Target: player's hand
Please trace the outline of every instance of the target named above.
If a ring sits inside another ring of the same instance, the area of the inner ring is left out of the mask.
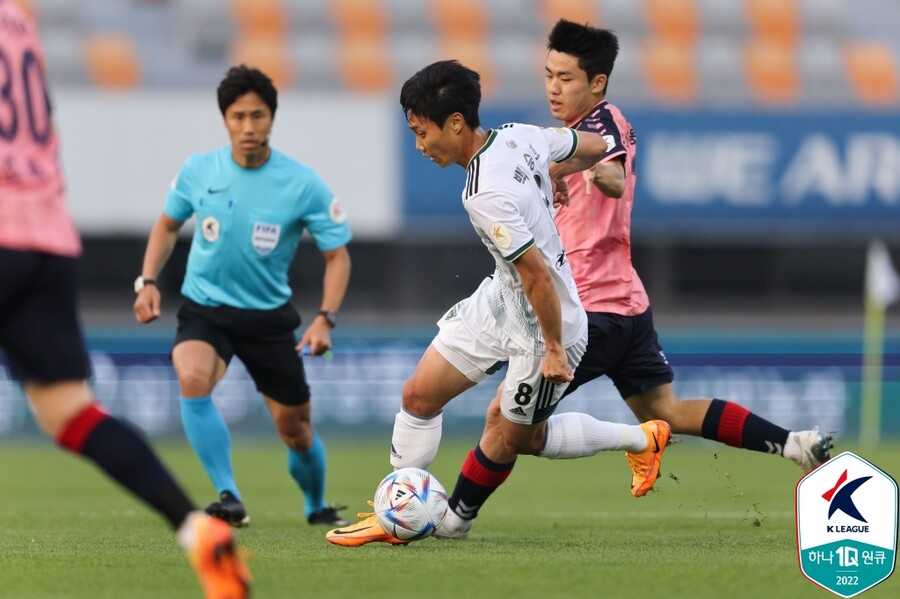
[[[563,348],[548,350],[542,362],[541,370],[543,377],[555,385],[573,381],[574,374],[568,363],[568,358]]]
[[[570,200],[567,181],[562,177],[552,179],[553,201],[554,206],[558,207],[561,206],[569,206]]]
[[[307,345],[309,349],[309,354],[316,356],[322,356],[331,351],[332,344],[330,337],[330,326],[321,318],[316,318],[305,331],[300,341],[295,348],[297,352],[301,352]]]
[[[161,315],[161,293],[155,285],[146,285],[138,294],[133,307],[134,314],[138,322],[144,324],[154,321]]]

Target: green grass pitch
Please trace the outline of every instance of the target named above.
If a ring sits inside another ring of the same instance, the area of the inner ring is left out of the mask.
[[[629,474],[623,454],[608,453],[585,459],[554,462],[531,457],[521,458],[511,478],[483,509],[470,540],[459,542],[420,541],[404,547],[373,545],[360,548],[338,548],[324,541],[325,528],[308,526],[302,516],[301,497],[287,473],[284,449],[273,443],[253,443],[239,437],[235,441],[235,468],[253,524],[238,533],[240,541],[250,552],[257,599],[343,597],[541,598],[572,597],[691,599],[799,599],[834,596],[801,576],[795,548],[794,490],[802,472],[786,460],[703,442],[686,441],[669,447],[656,491],[639,500],[629,496]],[[68,598],[199,598],[199,587],[161,518],[115,488],[88,463],[65,455],[44,441],[0,444],[0,597],[20,599]],[[364,511],[377,483],[388,470],[386,440],[360,441],[326,436],[329,458],[328,500],[350,504],[349,512]],[[213,490],[185,442],[156,443],[166,461],[202,506],[213,499]],[[431,470],[450,491],[470,441],[446,440]],[[895,477],[900,473],[900,446],[893,444],[872,452],[856,452]],[[867,599],[900,598],[900,576],[894,576],[861,596]]]

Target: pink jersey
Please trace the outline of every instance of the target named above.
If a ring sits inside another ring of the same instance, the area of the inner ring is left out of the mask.
[[[45,86],[43,50],[35,23],[11,0],[0,0],[0,248],[37,251],[66,256],[77,256],[81,250],[80,238],[65,205],[65,190],[58,157],[58,140],[51,122],[49,97]]]
[[[636,137],[631,126],[617,107],[603,101],[594,107],[588,115],[571,125],[575,129],[602,134],[609,147],[600,162],[623,159],[625,171],[625,191],[620,199],[605,196],[593,183],[591,171],[586,171],[567,176],[570,200],[569,206],[558,207],[555,220],[563,240],[582,304],[587,312],[608,312],[626,316],[633,316],[645,312],[649,306],[649,300],[643,285],[631,262],[630,227],[636,177],[634,170],[636,150]]]

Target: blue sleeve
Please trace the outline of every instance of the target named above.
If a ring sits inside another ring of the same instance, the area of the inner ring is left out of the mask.
[[[340,202],[324,182],[318,175],[313,174],[309,178],[305,193],[305,198],[306,213],[304,219],[304,225],[314,239],[319,250],[326,251],[338,248],[347,244],[352,238],[346,215]]]
[[[193,176],[192,167],[193,159],[189,158],[182,167],[170,187],[164,207],[165,214],[174,220],[181,222],[186,221],[194,212],[194,208],[190,201]]]

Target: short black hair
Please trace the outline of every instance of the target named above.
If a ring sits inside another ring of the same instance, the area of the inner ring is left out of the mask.
[[[470,128],[480,127],[479,107],[481,98],[480,74],[454,60],[445,60],[436,62],[421,69],[403,84],[400,96],[400,103],[406,117],[415,116],[432,121],[442,128],[450,115],[460,112]]]
[[[571,55],[578,59],[578,66],[586,72],[589,81],[599,74],[611,75],[619,50],[618,38],[612,30],[596,28],[585,24],[578,24],[561,18],[553,28],[548,36],[547,49]]]
[[[250,92],[256,92],[271,111],[274,118],[277,107],[277,91],[271,79],[264,73],[258,69],[249,67],[243,64],[229,68],[225,77],[220,83],[217,91],[219,108],[223,116],[229,106],[233,104],[238,97]]]

